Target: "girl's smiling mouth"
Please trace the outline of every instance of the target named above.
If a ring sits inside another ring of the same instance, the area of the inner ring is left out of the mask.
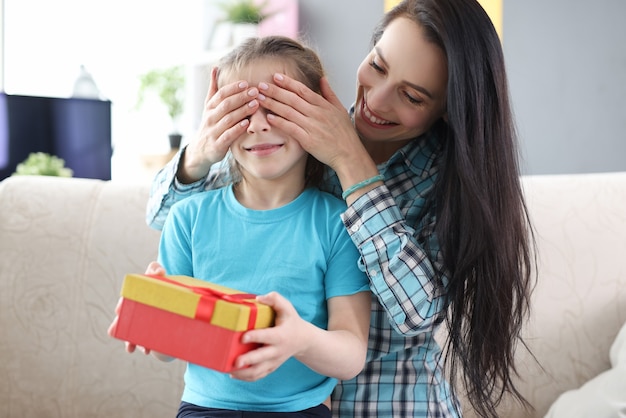
[[[273,153],[283,147],[283,144],[260,144],[248,147],[244,147],[245,150],[254,154],[258,156],[265,156]]]

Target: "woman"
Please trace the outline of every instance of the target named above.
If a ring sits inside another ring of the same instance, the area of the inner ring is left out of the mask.
[[[519,181],[516,143],[501,44],[489,18],[476,0],[406,0],[386,14],[373,35],[373,48],[357,71],[357,97],[349,116],[326,82],[322,84],[325,100],[281,73],[274,76],[275,85],[235,83],[218,91],[210,90],[199,137],[157,176],[148,210],[148,223],[158,227],[172,202],[200,190],[219,186],[222,180],[208,172],[225,154],[229,143],[246,125],[246,117],[260,105],[269,111],[268,122],[292,134],[308,152],[331,167],[326,189],[346,200],[348,208],[341,218],[360,254],[359,264],[369,277],[373,298],[368,357],[364,370],[354,379],[341,382],[333,396],[333,412],[336,416],[417,417],[461,416],[456,390],[443,378],[446,369],[448,381],[463,383],[468,398],[481,417],[497,416],[495,408],[507,392],[524,401],[513,385],[515,348],[528,307],[532,261],[529,223]],[[445,320],[448,336],[443,353],[434,339],[435,332]]]

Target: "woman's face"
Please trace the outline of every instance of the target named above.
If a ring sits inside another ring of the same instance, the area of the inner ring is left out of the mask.
[[[447,78],[447,60],[442,50],[434,44],[427,42],[422,35],[421,27],[407,18],[397,18],[388,25],[378,43],[357,69],[357,96],[355,108],[355,125],[365,145],[371,147],[377,145],[391,146],[394,150],[399,148],[415,137],[425,132],[441,117],[445,117]]]

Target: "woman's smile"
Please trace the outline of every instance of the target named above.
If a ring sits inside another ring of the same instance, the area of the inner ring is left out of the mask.
[[[368,108],[364,98],[362,101],[362,115],[364,116],[364,120],[374,127],[381,128],[392,127],[390,126],[396,125],[395,123],[384,119],[377,116],[372,110]]]

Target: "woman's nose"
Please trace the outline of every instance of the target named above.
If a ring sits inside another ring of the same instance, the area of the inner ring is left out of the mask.
[[[371,87],[367,95],[367,102],[370,107],[379,111],[387,109],[392,102],[391,88],[384,84],[380,84],[376,86]]]
[[[271,128],[267,120],[266,113],[263,109],[259,109],[249,117],[249,124],[247,130],[248,134],[258,133],[260,132],[269,131]]]

